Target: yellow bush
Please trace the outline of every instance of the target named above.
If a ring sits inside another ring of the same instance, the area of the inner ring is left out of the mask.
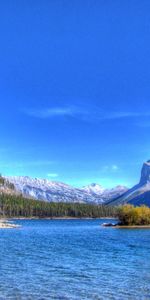
[[[150,225],[150,208],[146,206],[135,207],[131,205],[126,205],[121,207],[120,207],[118,211],[118,216],[119,220],[122,225]]]

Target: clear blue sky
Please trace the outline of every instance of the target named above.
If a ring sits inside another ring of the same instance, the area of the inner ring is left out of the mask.
[[[138,179],[142,162],[150,158],[150,1],[130,0],[123,1],[117,0],[78,0],[74,1],[66,0],[28,0],[24,1],[0,0],[0,7],[0,134],[0,169],[2,174],[11,175],[27,175],[61,181],[79,186],[94,182],[110,187],[119,184],[132,186]]]

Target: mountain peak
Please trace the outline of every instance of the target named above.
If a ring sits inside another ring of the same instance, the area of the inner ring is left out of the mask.
[[[119,197],[115,199],[111,200],[106,203],[109,205],[123,205],[128,203],[129,204],[136,205],[134,206],[146,205],[150,207],[150,160],[149,160],[145,162],[144,162],[143,166],[142,166],[140,182],[127,191]]]
[[[145,183],[150,182],[150,160],[149,160],[147,161],[143,164],[143,165],[141,173],[140,184],[147,184]]]
[[[104,188],[100,185],[96,183],[93,183],[88,185],[84,187],[83,186],[83,190],[89,193],[100,194],[104,192],[105,190],[105,188]]]

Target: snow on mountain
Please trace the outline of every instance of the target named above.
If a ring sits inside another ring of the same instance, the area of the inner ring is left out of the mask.
[[[92,194],[101,195],[104,191],[105,190],[101,185],[94,183],[90,184],[92,185],[88,185],[84,187],[83,186],[83,190],[90,194]]]
[[[105,204],[114,205],[121,205],[127,203],[135,205],[142,205],[142,204],[150,206],[150,160],[148,160],[148,161],[144,163],[142,168],[140,182],[132,188],[130,189],[125,193],[119,197],[113,200],[111,199]]]
[[[111,189],[105,189],[103,193],[103,196],[104,202],[112,200],[120,196],[129,190],[128,189],[128,188],[124,186],[119,185]]]
[[[127,191],[128,189],[127,187],[123,186],[120,185],[115,187],[111,189],[106,189],[101,186],[101,185],[95,183],[91,183],[93,184],[87,186],[82,189],[87,192],[89,195],[94,197],[96,202],[96,199],[101,199],[101,202],[104,203],[107,201],[111,200],[118,197]]]
[[[51,181],[44,179],[40,179],[36,178],[34,179],[26,176],[26,177],[20,176],[22,177],[5,177],[9,182],[13,183],[17,191],[21,193],[27,197],[31,197],[38,200],[42,200],[50,202],[71,202],[88,203],[101,204],[108,200],[113,199],[124,193],[128,188],[121,186],[111,189],[105,189],[101,186],[95,183],[87,186],[83,188],[76,188],[66,184],[59,182]]]

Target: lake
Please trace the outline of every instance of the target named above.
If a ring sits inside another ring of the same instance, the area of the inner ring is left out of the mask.
[[[99,225],[107,220],[16,220],[15,223],[23,225],[20,229],[0,229],[0,267],[1,271],[0,282],[0,300],[49,300],[53,299],[68,300],[81,300],[79,299],[101,300],[150,299],[150,229],[127,229],[105,228]]]

